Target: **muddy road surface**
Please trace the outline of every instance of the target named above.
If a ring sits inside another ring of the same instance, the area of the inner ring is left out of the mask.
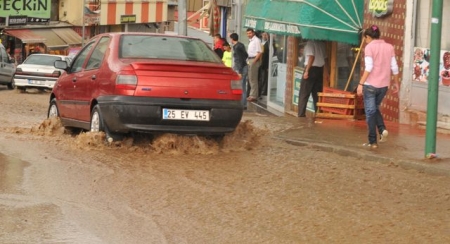
[[[450,179],[406,170],[390,165],[380,164],[288,144],[273,137],[276,132],[300,125],[297,119],[266,116],[248,111],[236,132],[227,136],[220,142],[200,137],[186,137],[174,135],[140,135],[110,144],[105,144],[103,133],[66,132],[57,120],[46,120],[49,93],[32,92],[20,93],[0,87],[0,243],[409,243],[450,243]]]

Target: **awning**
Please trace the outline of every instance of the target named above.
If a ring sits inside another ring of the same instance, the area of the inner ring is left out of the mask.
[[[24,43],[43,43],[49,48],[56,48],[67,47],[70,45],[80,45],[82,37],[71,28],[46,28],[44,29],[8,29],[3,31],[8,35],[14,36],[19,39]]]
[[[59,37],[56,33],[51,30],[53,29],[30,29],[30,31],[37,35],[44,37],[45,37],[45,41],[44,44],[45,44],[47,48],[52,48],[67,47],[68,45],[64,40]]]
[[[306,39],[325,40],[349,43],[352,44],[359,44],[360,32],[362,30],[364,1],[360,0],[250,0],[247,5],[244,18],[244,25],[245,27],[277,34],[288,35],[301,36]]]
[[[78,45],[82,44],[82,37],[76,32],[73,29],[69,28],[54,28],[53,31],[54,32],[69,45]]]
[[[8,30],[4,30],[7,35],[13,36],[19,39],[24,43],[44,43],[46,40],[46,38],[39,35],[37,35],[29,30],[30,29],[19,29],[15,30],[9,29]]]

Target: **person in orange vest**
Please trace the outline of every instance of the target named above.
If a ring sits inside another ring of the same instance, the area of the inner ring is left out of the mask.
[[[232,67],[232,56],[230,44],[227,42],[226,41],[223,45],[224,50],[222,60],[227,67]]]

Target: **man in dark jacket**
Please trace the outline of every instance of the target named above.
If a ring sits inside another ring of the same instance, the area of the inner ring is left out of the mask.
[[[246,89],[247,85],[247,78],[248,70],[247,61],[248,55],[245,47],[242,43],[238,41],[239,37],[237,33],[233,33],[231,34],[230,35],[231,42],[233,45],[233,69],[240,75],[242,84],[242,105],[243,105],[245,109],[247,105],[247,93]]]
[[[269,56],[270,51],[270,47],[269,46],[270,42],[269,38],[269,34],[263,31],[262,36],[263,51],[262,58],[262,62],[260,67],[258,80],[259,82],[259,97],[264,96],[266,96],[268,91],[268,72],[269,62],[270,54]]]

